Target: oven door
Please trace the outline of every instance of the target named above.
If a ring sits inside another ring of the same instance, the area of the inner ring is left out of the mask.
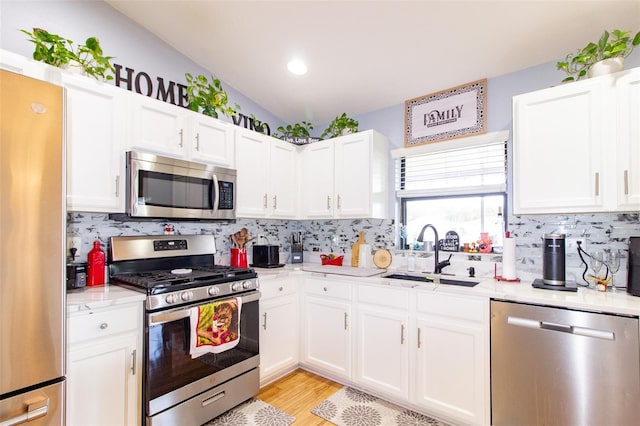
[[[239,342],[235,347],[216,354],[210,353],[194,358],[190,355],[190,337],[191,333],[190,316],[191,308],[217,301],[222,299],[211,299],[175,309],[146,314],[145,359],[145,371],[144,390],[147,416],[151,416],[259,366],[259,304],[260,292],[252,291],[241,295],[240,322],[240,333]]]
[[[186,218],[203,219],[235,219],[235,170],[223,168],[148,154],[133,152],[127,152],[127,207],[129,216],[138,217]]]

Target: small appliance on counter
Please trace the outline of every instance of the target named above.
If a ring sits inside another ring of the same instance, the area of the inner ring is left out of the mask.
[[[303,263],[303,252],[302,235],[299,231],[298,233],[291,233],[291,263]]]
[[[556,285],[561,286],[566,284],[565,263],[565,234],[544,234],[543,259],[543,283],[549,285]]]
[[[275,245],[252,245],[253,253],[253,262],[251,265],[252,267],[269,268],[273,268],[282,267],[285,265],[279,263],[279,246]]]
[[[68,263],[66,266],[66,286],[67,290],[70,290],[82,288],[86,286],[87,270],[87,265],[84,261],[80,263]]]
[[[628,268],[627,293],[636,296],[640,296],[640,237],[630,237],[629,245]]]

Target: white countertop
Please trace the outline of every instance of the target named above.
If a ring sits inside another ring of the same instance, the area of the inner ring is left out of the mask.
[[[106,284],[103,286],[85,287],[80,289],[72,290],[67,290],[67,313],[70,313],[107,307],[122,304],[140,302],[145,301],[146,294],[115,285]]]
[[[539,304],[598,312],[605,312],[640,316],[640,297],[630,295],[624,290],[601,292],[593,288],[579,287],[576,292],[532,288],[534,277],[527,279],[521,278],[521,282],[515,283],[500,282],[492,278],[475,277],[481,282],[474,287],[469,287],[428,283],[384,278],[389,273],[404,273],[404,270],[380,270],[381,274],[374,276],[362,277],[345,275],[340,269],[346,267],[327,266],[320,272],[315,272],[320,264],[287,264],[283,268],[267,269],[256,268],[260,279],[274,279],[280,276],[286,276],[292,273],[301,273],[327,277],[333,276],[341,280],[352,280],[356,282],[396,286],[417,285],[415,289],[481,296],[518,302]]]
[[[387,273],[406,272],[402,270],[381,270],[379,275],[362,277],[352,271],[340,269],[351,267],[323,266],[314,263],[308,264],[288,264],[281,268],[255,268],[260,280],[270,280],[291,275],[308,274],[352,281],[356,283],[365,283],[396,286],[413,286],[417,289],[479,296],[518,302],[539,304],[598,312],[605,312],[640,316],[640,297],[632,296],[623,290],[600,292],[592,288],[578,287],[577,292],[536,289],[531,286],[533,279],[524,279],[519,283],[508,283],[497,281],[492,278],[476,277],[481,282],[474,287],[468,287],[408,281],[384,278]],[[127,303],[140,302],[145,299],[145,294],[117,286],[108,284],[98,287],[88,287],[78,290],[67,291],[67,309],[69,313]]]

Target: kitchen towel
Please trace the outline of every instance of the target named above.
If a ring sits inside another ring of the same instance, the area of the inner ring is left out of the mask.
[[[502,258],[502,277],[506,280],[514,280],[517,278],[516,273],[516,238],[505,238],[503,244],[504,244]]]
[[[219,353],[233,348],[238,344],[240,337],[240,322],[241,302],[241,298],[230,298],[223,300],[214,302],[192,308],[190,314],[191,331],[190,344],[190,354],[193,359],[208,353]]]

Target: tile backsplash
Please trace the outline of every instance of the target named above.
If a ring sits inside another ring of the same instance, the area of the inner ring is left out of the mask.
[[[82,247],[78,254],[80,259],[85,259],[94,239],[98,236],[105,249],[109,237],[123,235],[146,235],[163,234],[165,224],[172,224],[177,234],[194,234],[211,233],[216,236],[217,262],[224,263],[228,258],[230,243],[229,235],[245,227],[259,244],[278,244],[281,248],[281,262],[289,263],[290,233],[302,233],[304,248],[310,255],[330,252],[349,255],[360,231],[364,232],[366,241],[374,249],[387,247],[394,255],[394,267],[402,264],[396,260],[404,259],[406,251],[395,250],[396,244],[397,226],[394,220],[367,219],[347,220],[289,220],[239,219],[235,221],[199,222],[158,220],[154,221],[126,221],[111,219],[108,214],[69,213],[67,220],[67,236],[82,236]],[[620,249],[622,253],[621,267],[615,279],[619,283],[626,282],[626,264],[629,236],[640,236],[640,214],[636,213],[613,214],[543,215],[511,216],[506,227],[517,240],[517,272],[542,275],[542,238],[545,233],[559,232],[566,234],[568,238],[578,237],[585,238],[587,242],[585,250],[589,252],[596,248],[607,249]],[[581,261],[576,253],[567,253],[567,267],[578,277],[581,273]],[[315,257],[311,260],[308,254],[304,261],[319,262]],[[430,253],[420,253],[420,257],[429,257]],[[265,238],[257,240],[260,235]]]

